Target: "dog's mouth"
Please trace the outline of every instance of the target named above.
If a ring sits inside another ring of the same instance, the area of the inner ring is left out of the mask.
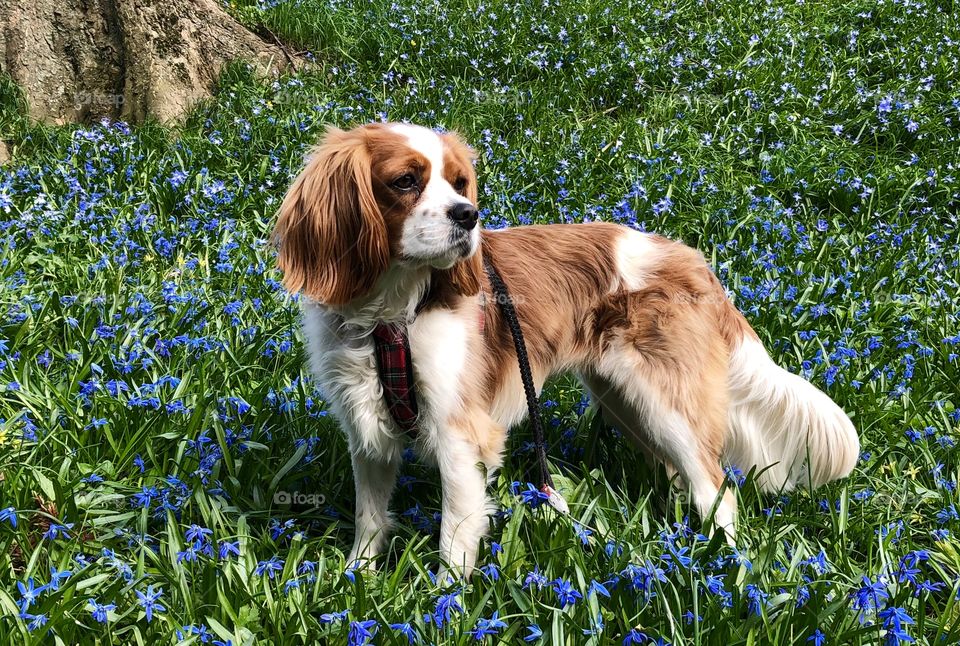
[[[473,247],[469,236],[464,236],[454,243],[454,249],[457,254],[459,259],[464,259],[472,255]]]
[[[451,232],[451,246],[456,253],[459,259],[465,259],[472,255],[476,248],[474,244],[474,230],[467,230],[459,229]]]
[[[443,244],[428,252],[412,253],[400,253],[401,262],[413,266],[422,266],[426,265],[438,269],[447,269],[468,258],[476,252],[478,245],[473,231],[458,229],[450,232]]]
[[[401,256],[401,261],[412,266],[422,266],[426,265],[438,269],[448,269],[471,255],[473,250],[469,239],[453,244],[445,253],[428,256],[417,256],[405,255]]]

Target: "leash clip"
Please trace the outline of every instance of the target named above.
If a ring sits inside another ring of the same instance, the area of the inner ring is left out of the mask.
[[[569,508],[567,503],[561,494],[551,486],[548,484],[543,484],[541,488],[541,492],[547,495],[547,504],[562,514],[569,515]]]

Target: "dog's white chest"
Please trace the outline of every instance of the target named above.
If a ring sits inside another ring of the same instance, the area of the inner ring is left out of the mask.
[[[303,328],[311,369],[332,412],[340,422],[351,445],[373,456],[395,459],[406,438],[391,416],[377,369],[373,337],[340,328],[338,318],[315,304],[306,303],[303,308]],[[428,457],[433,454],[444,424],[457,411],[461,401],[460,387],[467,354],[467,331],[461,318],[446,310],[423,312],[407,329],[413,364],[414,383],[419,411],[417,436]]]
[[[303,307],[303,330],[311,371],[322,391],[325,400],[347,436],[351,449],[361,450],[369,455],[393,459],[397,458],[397,431],[383,397],[376,366],[373,340],[369,335],[359,336],[341,328],[339,318],[315,304],[305,303]]]

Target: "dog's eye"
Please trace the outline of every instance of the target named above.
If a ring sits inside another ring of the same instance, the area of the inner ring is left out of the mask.
[[[458,178],[454,180],[453,185],[454,190],[458,192],[462,192],[466,187],[467,183],[466,179],[462,177],[458,177]]]
[[[412,188],[416,185],[416,179],[412,173],[408,173],[399,177],[393,181],[393,186],[400,190],[408,190]]]

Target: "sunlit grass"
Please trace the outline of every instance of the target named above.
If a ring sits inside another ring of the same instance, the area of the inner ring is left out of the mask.
[[[808,644],[957,642],[960,517],[956,509],[960,246],[957,225],[960,106],[956,20],[932,3],[526,3],[305,1],[242,3],[232,9],[252,26],[264,26],[315,63],[275,82],[257,79],[240,63],[224,72],[216,100],[200,105],[176,131],[116,124],[51,130],[24,120],[20,92],[0,79],[0,135],[16,144],[17,158],[0,171],[0,631],[3,643],[303,643],[384,643],[474,643],[478,629],[489,643],[517,643],[541,630],[541,643]],[[494,495],[503,507],[481,552],[482,571],[465,587],[439,588],[428,575],[437,568],[438,476],[411,459],[393,501],[398,526],[379,576],[343,572],[352,532],[353,484],[345,442],[306,376],[295,302],[282,292],[266,240],[279,198],[323,128],[386,118],[459,129],[476,148],[485,225],[604,219],[679,237],[702,250],[777,360],[814,381],[850,412],[863,436],[863,456],[852,478],[812,492],[765,496],[730,472],[740,503],[739,551],[707,535],[681,493],[593,415],[573,380],[559,379],[544,394],[554,468],[572,510],[572,519],[524,503],[511,486],[529,473],[526,429],[516,428]],[[290,509],[282,500],[294,492],[313,499]]]

